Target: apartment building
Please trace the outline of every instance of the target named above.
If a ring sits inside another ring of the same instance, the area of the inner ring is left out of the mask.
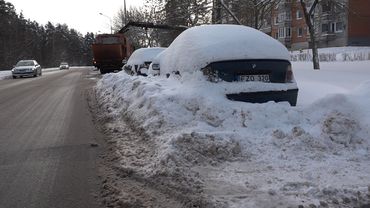
[[[314,13],[313,20],[318,47],[360,46],[370,46],[370,0],[339,0],[335,1],[325,0],[321,0],[317,6]],[[310,42],[310,38],[308,30],[301,5],[299,0],[282,0],[272,11],[271,20],[271,24],[266,24],[261,30],[275,38],[292,50],[305,49],[309,47]],[[313,0],[306,5],[309,9],[313,2]]]

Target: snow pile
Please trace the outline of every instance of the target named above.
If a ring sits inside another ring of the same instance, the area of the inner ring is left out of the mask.
[[[271,59],[290,60],[289,51],[280,42],[259,31],[249,27],[237,25],[203,25],[188,29],[179,35],[161,55],[160,62],[161,74],[164,75],[178,70],[182,75],[185,73],[192,73],[203,68],[212,62],[221,61],[243,59]]]
[[[11,71],[0,71],[0,80],[11,78],[12,74],[11,75]]]
[[[323,62],[344,61],[361,61],[370,60],[370,47],[335,47],[331,48],[322,48],[318,49],[319,55],[319,60]],[[292,51],[291,54],[291,60],[294,61],[311,61],[312,59],[312,50],[308,49],[304,49],[306,50]]]
[[[235,207],[285,207],[301,205],[352,207],[361,205],[370,201],[370,131],[370,82],[365,83],[350,94],[333,94],[306,106],[292,107],[287,103],[277,103],[253,104],[226,100],[224,89],[233,90],[232,86],[227,87],[197,79],[190,80],[183,82],[174,77],[167,79],[160,77],[132,77],[122,72],[117,74],[107,74],[98,82],[97,89],[98,100],[110,119],[117,121],[128,121],[145,136],[145,143],[151,143],[150,148],[137,150],[121,145],[122,152],[150,152],[150,157],[139,163],[132,161],[129,166],[123,166],[148,178],[163,176],[182,175],[181,179],[172,182],[188,187],[193,182],[216,206]]]

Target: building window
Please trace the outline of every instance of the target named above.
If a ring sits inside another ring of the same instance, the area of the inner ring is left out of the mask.
[[[292,16],[290,12],[286,12],[285,15],[285,19],[287,20],[291,20],[291,16]]]
[[[321,32],[324,33],[328,33],[329,31],[329,24],[322,24],[322,25],[321,29],[322,28]]]
[[[285,36],[287,37],[291,37],[291,29],[292,28],[288,27],[286,28],[285,29]]]
[[[336,22],[335,25],[335,31],[336,33],[343,32],[343,26],[344,28],[343,23],[344,22]]]
[[[286,14],[284,13],[280,13],[278,17],[279,21],[281,22],[285,21],[286,17]]]
[[[274,21],[274,25],[278,25],[279,21],[278,17],[274,17],[273,20]]]
[[[332,7],[330,2],[323,2],[322,5],[322,11],[323,13],[327,13],[331,12],[332,8],[331,10]]]
[[[296,19],[298,20],[303,18],[303,14],[301,10],[297,10],[296,15]]]
[[[285,38],[285,28],[279,28],[278,33],[278,37],[281,38]]]
[[[343,22],[333,22],[335,23],[331,23],[331,32],[333,32],[338,33],[343,32],[343,28],[344,28]]]
[[[302,37],[303,35],[303,28],[297,28],[297,35],[298,37]]]

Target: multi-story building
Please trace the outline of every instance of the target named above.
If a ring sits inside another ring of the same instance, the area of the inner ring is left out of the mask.
[[[312,18],[315,30],[315,35],[318,47],[362,46],[370,46],[370,0],[320,0],[316,6]],[[272,10],[267,10],[268,14],[263,16],[264,18],[258,20],[258,25],[263,27],[256,28],[275,38],[292,50],[303,49],[309,48],[310,42],[310,34],[309,34],[300,0],[279,0]],[[224,0],[226,6],[236,14],[243,24],[255,27],[255,24],[247,20],[255,20],[252,14],[254,7],[242,6],[245,1],[235,0]],[[232,17],[223,9],[219,0],[213,0],[213,18],[213,23],[227,23],[236,24]],[[306,0],[306,5],[308,11],[310,9],[314,0]]]
[[[357,46],[370,46],[370,0],[339,0],[335,1],[329,0],[321,0],[319,5],[317,5],[312,19],[314,24],[316,40],[319,47]],[[308,30],[301,5],[299,0],[283,0],[272,11],[271,25],[263,28],[262,30],[273,37],[277,39],[289,48],[293,50],[309,48],[310,38]],[[308,10],[311,7],[313,0],[307,4]]]

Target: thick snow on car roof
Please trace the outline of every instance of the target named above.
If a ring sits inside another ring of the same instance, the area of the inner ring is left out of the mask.
[[[288,51],[285,46],[278,41],[263,33],[250,27],[238,25],[207,25],[203,26],[198,26],[188,29],[179,35],[168,48],[161,57],[160,64],[161,70],[161,74],[170,73],[174,71],[187,72],[193,72],[202,68],[213,62],[220,61],[244,59],[269,59],[290,60],[290,56]]]
[[[151,48],[142,48],[135,50],[133,54],[130,57],[127,63],[129,65],[139,65],[149,61],[151,62],[159,53],[166,49],[167,48],[159,47],[155,47]]]

